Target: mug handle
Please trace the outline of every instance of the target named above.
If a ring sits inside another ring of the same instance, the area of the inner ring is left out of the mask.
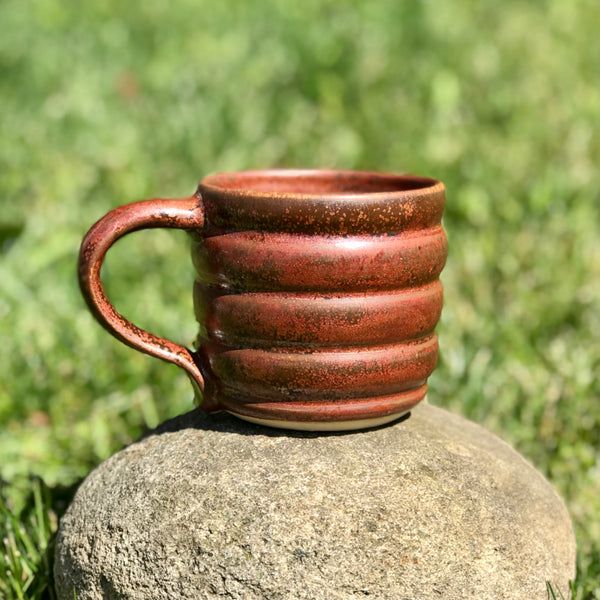
[[[202,229],[204,225],[204,210],[200,195],[195,195],[182,199],[153,199],[121,206],[108,213],[91,227],[81,243],[78,267],[80,288],[90,310],[102,326],[123,343],[142,352],[182,367],[189,375],[195,388],[204,391],[204,378],[195,354],[185,347],[150,333],[136,326],[119,314],[107,298],[102,285],[100,274],[103,261],[107,251],[118,239],[131,232],[143,229],[156,228]]]

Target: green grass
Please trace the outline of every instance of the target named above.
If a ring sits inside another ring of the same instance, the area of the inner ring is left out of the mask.
[[[0,527],[0,597],[51,598],[51,538],[74,485],[99,462],[160,421],[191,408],[192,391],[183,372],[123,347],[96,325],[80,297],[74,274],[78,243],[89,226],[112,207],[141,198],[190,194],[200,176],[213,172],[275,166],[364,168],[415,173],[443,179],[449,192],[445,222],[451,253],[444,273],[445,307],[439,330],[442,359],[431,381],[430,400],[483,424],[516,447],[552,481],[571,511],[578,540],[578,572],[572,595],[581,600],[600,599],[600,471],[599,467],[600,275],[598,145],[598,5],[591,0],[482,3],[471,0],[444,2],[269,0],[260,3],[179,1],[66,3],[58,0],[4,0],[0,5]],[[110,253],[104,273],[107,290],[119,309],[141,326],[184,343],[195,336],[191,295],[192,273],[185,234],[153,230],[124,239]]]
[[[4,498],[0,497],[0,525],[2,533],[2,550],[0,554],[0,572],[4,575],[0,581],[0,590],[5,598],[55,598],[53,590],[48,584],[52,576],[52,541],[57,529],[57,516],[52,503],[52,492],[39,478],[31,478],[27,492],[29,496],[25,509],[16,514],[6,505]]]

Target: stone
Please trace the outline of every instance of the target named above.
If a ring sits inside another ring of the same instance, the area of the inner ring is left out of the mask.
[[[85,479],[60,524],[55,551],[56,590],[60,600],[141,599],[348,600],[368,597],[378,600],[547,599],[546,581],[566,595],[575,572],[575,542],[568,511],[550,484],[513,449],[478,425],[423,402],[407,417],[395,424],[360,432],[325,434],[267,429],[224,414],[206,416],[198,409],[166,423],[105,461]]]

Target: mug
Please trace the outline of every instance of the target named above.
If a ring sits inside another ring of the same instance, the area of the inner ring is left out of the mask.
[[[185,199],[154,199],[122,206],[108,213],[89,230],[82,243],[79,261],[80,286],[91,312],[110,333],[130,347],[181,366],[191,378],[199,405],[208,412],[225,410],[245,420],[275,427],[308,430],[352,430],[380,425],[398,419],[425,397],[428,378],[437,362],[438,342],[434,330],[442,309],[442,287],[439,277],[447,256],[447,241],[441,222],[446,192],[442,182],[423,177],[372,172],[321,170],[265,170],[217,174],[202,179],[195,194]],[[197,273],[194,289],[194,308],[201,329],[193,350],[140,329],[120,315],[105,296],[99,273],[108,248],[123,235],[141,229],[159,227],[186,229],[191,235],[193,264]]]

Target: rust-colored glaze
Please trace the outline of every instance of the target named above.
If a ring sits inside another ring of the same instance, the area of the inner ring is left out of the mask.
[[[201,180],[196,196],[182,200],[156,200],[124,206],[110,213],[91,229],[81,246],[80,277],[83,293],[98,320],[119,339],[138,349],[184,367],[197,387],[204,390],[202,404],[207,411],[225,410],[246,418],[288,423],[345,423],[403,414],[424,397],[427,380],[437,361],[437,339],[433,331],[442,310],[442,289],[438,278],[446,260],[447,244],[441,223],[445,194],[442,183],[419,177],[359,172],[289,170],[220,174]],[[117,313],[105,297],[98,275],[105,252],[120,236],[140,228],[165,226],[187,229],[193,234],[192,257],[198,275],[194,290],[195,313],[200,325],[197,353],[136,328]]]
[[[246,395],[242,396],[228,395],[223,398],[222,408],[240,416],[264,420],[296,421],[333,422],[337,421],[344,422],[355,420],[371,419],[375,416],[380,417],[404,414],[422,400],[426,393],[427,389],[426,384],[393,396],[379,396],[356,399],[351,399],[344,402],[336,401],[323,401],[316,403],[289,402],[285,400],[277,403],[257,401],[248,402]]]
[[[201,249],[193,248],[196,267],[201,273],[210,273],[213,281],[224,288],[238,291],[320,291],[324,292],[393,290],[428,283],[438,278],[443,267],[447,250],[446,237],[440,225],[423,231],[400,234],[349,236],[327,236],[248,232],[227,233],[207,238],[200,243]]]
[[[381,345],[417,339],[432,333],[441,313],[442,299],[442,287],[439,280],[425,286],[384,292],[324,293],[257,293],[215,294],[215,287],[196,282],[194,296],[198,320],[206,323],[210,339],[230,346],[270,348],[277,339],[277,346],[307,346],[313,348]]]
[[[348,348],[342,351],[329,349],[312,352],[271,350],[241,349],[209,344],[205,347],[212,371],[220,382],[227,382],[221,387],[238,396],[246,393],[251,400],[260,399],[273,401],[295,399],[303,403],[332,399],[343,400],[347,398],[371,397],[379,395],[391,395],[422,384],[433,370],[437,356],[437,338],[433,336],[417,343],[399,344],[377,347]]]
[[[79,257],[79,282],[82,293],[91,311],[100,324],[118,339],[131,347],[153,356],[178,365],[187,371],[195,385],[203,389],[204,381],[199,367],[196,362],[194,353],[180,345],[152,334],[135,326],[116,311],[105,295],[100,278],[101,267],[106,253],[112,244],[127,233],[142,229],[159,227],[201,230],[204,224],[204,213],[202,204],[197,196],[183,199],[155,199],[122,206],[113,210],[95,224],[88,232],[82,242]]]

